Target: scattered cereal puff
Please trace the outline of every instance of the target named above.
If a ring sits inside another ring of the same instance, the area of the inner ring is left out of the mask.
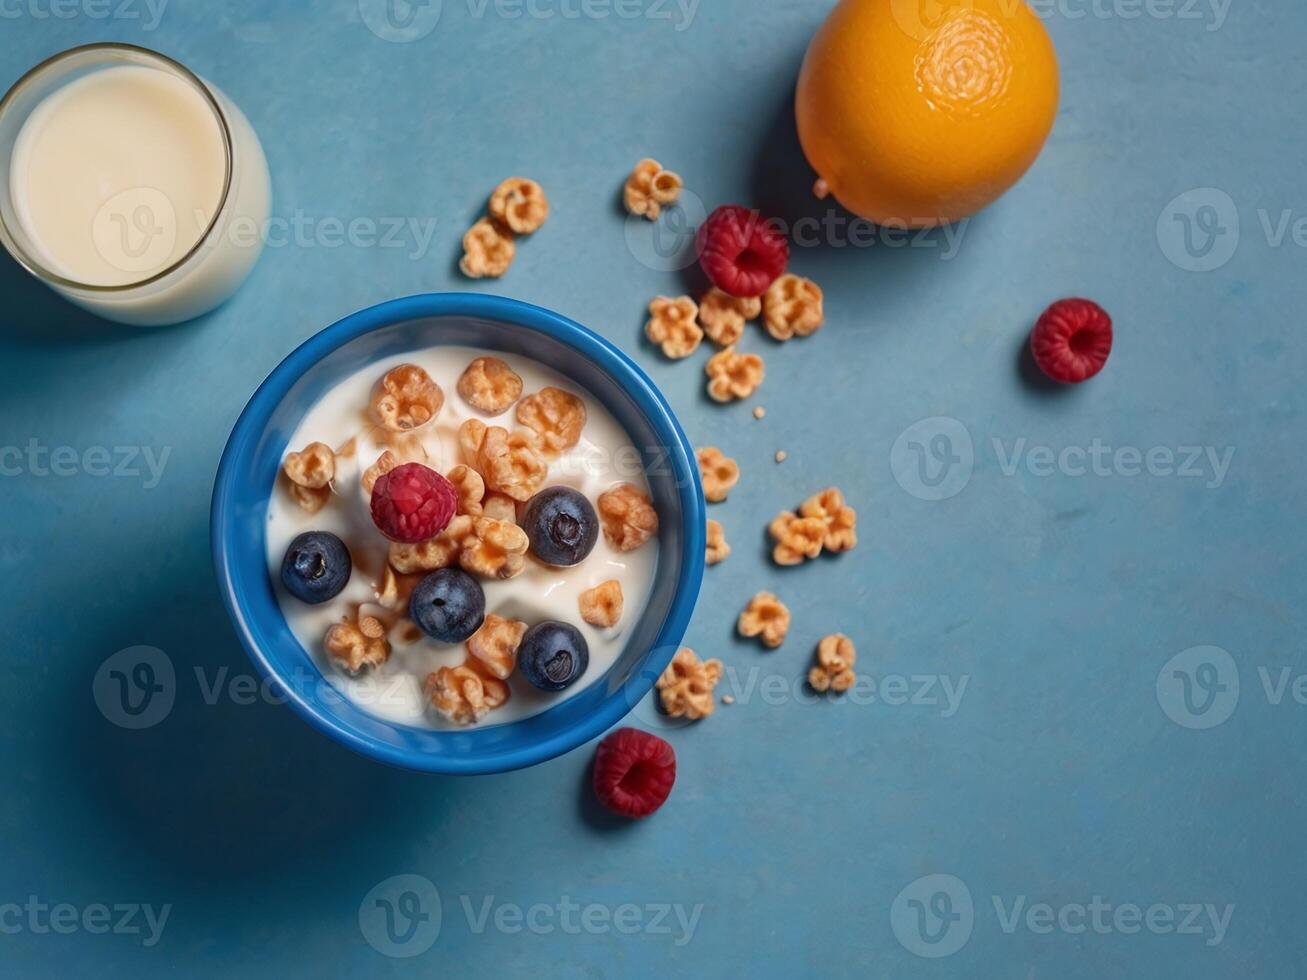
[[[646,324],[645,331],[650,341],[660,347],[665,356],[672,359],[682,359],[693,353],[699,347],[704,334],[696,321],[699,309],[692,299],[687,296],[673,298],[658,296],[649,305],[650,318]]]
[[[331,659],[351,676],[355,676],[368,667],[377,667],[386,662],[390,654],[390,646],[386,638],[386,629],[379,619],[369,616],[362,616],[357,619],[335,624],[329,628],[324,638],[324,646]]]
[[[523,390],[523,380],[506,362],[498,358],[489,356],[475,358],[461,376],[457,384],[457,391],[466,402],[479,411],[492,416],[502,414],[520,398]]]
[[[476,470],[464,464],[460,464],[449,471],[445,478],[454,486],[458,498],[457,514],[478,517],[483,515],[483,502],[486,491],[484,479]]]
[[[528,178],[512,177],[502,182],[491,195],[488,209],[491,218],[518,235],[530,235],[543,226],[549,215],[549,202],[540,184]]]
[[[484,218],[477,221],[463,238],[464,255],[460,263],[460,269],[468,278],[499,278],[507,272],[516,255],[516,247],[512,233],[489,219]]]
[[[739,354],[731,346],[711,357],[704,368],[709,379],[707,389],[710,396],[716,401],[724,403],[734,400],[749,398],[765,378],[765,367],[761,357],[754,354]]]
[[[856,649],[850,638],[842,634],[835,634],[824,637],[820,642],[816,652],[816,665],[811,668],[808,677],[809,685],[818,692],[833,691],[837,693],[847,691],[856,681],[856,675],[853,669],[856,659]]]
[[[777,279],[767,290],[764,301],[764,322],[767,332],[778,341],[788,340],[796,336],[807,337],[820,328],[824,322],[823,291],[811,280],[792,274],[786,274]]]
[[[706,561],[708,565],[718,564],[731,554],[731,549],[726,540],[723,527],[717,520],[707,519],[707,528]]]
[[[515,523],[517,518],[516,502],[508,495],[495,491],[487,491],[482,503],[483,516],[502,522]]]
[[[548,465],[541,451],[540,442],[531,430],[519,429],[512,432],[498,426],[487,426],[476,419],[469,419],[459,428],[459,440],[465,463],[478,471],[484,479],[487,489],[505,494],[517,501],[527,501],[541,488],[548,474]]]
[[[620,583],[616,580],[609,580],[592,589],[582,592],[579,598],[579,606],[582,619],[590,625],[602,628],[611,628],[620,621],[624,606],[624,598]]]
[[[554,387],[544,387],[541,391],[522,400],[518,405],[516,413],[517,422],[535,433],[539,440],[541,451],[546,458],[553,458],[577,445],[587,421],[587,411],[583,400],[570,392]]]
[[[826,550],[837,553],[850,550],[857,545],[856,525],[857,521],[856,510],[846,505],[844,496],[838,488],[831,487],[810,497],[801,505],[800,513],[804,518],[821,520],[824,525],[824,536],[823,545]]]
[[[624,202],[627,209],[632,214],[655,220],[660,216],[662,207],[672,204],[678,199],[684,183],[678,174],[665,170],[657,160],[647,158],[640,161],[625,183],[624,190]]]
[[[616,549],[623,552],[635,550],[656,534],[659,526],[658,516],[648,496],[630,483],[621,483],[600,495],[596,503],[605,536]]]
[[[374,584],[374,594],[378,604],[388,610],[395,612],[402,612],[407,611],[412,588],[416,584],[410,577],[401,582],[393,568],[388,563],[383,569],[381,581]]]
[[[471,532],[464,538],[458,560],[464,570],[486,578],[504,580],[514,578],[525,570],[529,540],[525,531],[515,524],[483,517],[474,519]]]
[[[746,323],[759,317],[762,310],[762,301],[756,297],[736,297],[714,287],[703,298],[699,307],[699,320],[704,332],[712,342],[720,347],[732,346],[742,339]]]
[[[391,370],[379,381],[373,391],[370,406],[374,418],[391,432],[405,432],[422,426],[436,418],[444,403],[444,392],[422,367],[411,364],[402,364]]]
[[[433,707],[442,717],[455,724],[472,725],[484,718],[489,712],[505,703],[509,697],[509,689],[504,682],[496,678],[483,676],[471,667],[466,664],[457,668],[443,667],[428,676],[426,683],[426,691]]]
[[[515,666],[517,650],[527,629],[526,623],[489,613],[480,629],[467,640],[468,652],[480,663],[481,667],[500,680],[508,679]]]
[[[439,535],[429,540],[414,544],[392,543],[389,549],[388,562],[395,571],[403,575],[429,572],[454,566],[463,547],[463,541],[472,534],[474,518],[466,515],[456,515]]]
[[[335,476],[335,455],[332,449],[324,443],[313,442],[300,452],[289,453],[283,463],[283,470],[292,483],[305,489],[320,490],[329,487]]]
[[[697,458],[706,501],[711,502],[724,502],[740,478],[740,467],[734,459],[725,456],[718,447],[705,447],[697,450]]]
[[[701,661],[695,652],[686,646],[678,650],[669,666],[659,678],[656,685],[664,709],[669,716],[698,720],[708,717],[714,710],[714,689],[720,678],[722,670],[722,662],[716,659]]]
[[[288,483],[288,492],[296,504],[306,513],[310,515],[318,513],[326,504],[330,500],[331,492],[330,488],[314,489],[301,486],[293,481]]]
[[[790,611],[774,594],[767,592],[760,592],[750,602],[738,619],[737,628],[739,633],[746,638],[760,638],[764,645],[773,649],[782,645],[788,632],[791,621]]]
[[[780,566],[792,566],[800,564],[806,559],[814,559],[820,555],[826,533],[826,524],[817,518],[800,518],[795,513],[787,511],[778,515],[768,527],[769,534],[776,543],[772,555],[774,561]]]

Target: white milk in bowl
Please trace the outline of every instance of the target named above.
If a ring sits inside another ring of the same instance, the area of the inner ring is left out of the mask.
[[[260,235],[231,235],[233,219],[263,227],[271,201],[264,153],[248,121],[221,93],[165,58],[143,50],[94,48],[68,52],[29,74],[6,98],[0,131],[9,150],[3,220],[6,244],[23,264],[72,301],[108,318],[145,326],[184,321],[216,307],[236,290],[259,256]]]

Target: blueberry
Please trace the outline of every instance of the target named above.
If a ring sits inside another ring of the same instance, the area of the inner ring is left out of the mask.
[[[485,616],[485,596],[481,585],[470,575],[460,569],[446,568],[434,572],[423,578],[413,591],[410,601],[410,616],[423,632],[435,640],[449,644],[460,643],[472,636],[483,624]]]
[[[319,604],[329,601],[341,593],[350,579],[352,571],[352,560],[348,549],[341,539],[332,533],[320,531],[310,531],[298,535],[289,545],[281,566],[281,580],[286,589],[295,597],[309,604]]]
[[[533,626],[526,632],[518,651],[518,667],[527,681],[537,688],[547,691],[560,691],[570,686],[587,670],[589,660],[588,645],[579,631],[572,626],[561,622],[547,621]]]
[[[573,566],[584,560],[593,549],[598,538],[599,522],[594,508],[582,493],[567,487],[557,486],[543,490],[530,499],[524,514],[522,524],[528,535],[533,554],[541,561],[554,566]]]

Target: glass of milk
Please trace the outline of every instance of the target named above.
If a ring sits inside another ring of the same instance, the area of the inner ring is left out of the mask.
[[[215,308],[235,292],[258,260],[270,207],[270,181],[264,152],[248,120],[222,92],[164,55],[131,45],[97,44],[69,50],[42,63],[18,81],[0,103],[0,241],[21,265],[67,299],[105,318],[141,326],[183,322]]]

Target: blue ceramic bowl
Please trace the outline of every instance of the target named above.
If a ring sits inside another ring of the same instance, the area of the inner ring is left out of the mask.
[[[517,301],[477,293],[423,295],[395,300],[358,312],[321,331],[288,356],[259,388],[239,418],[222,457],[212,502],[211,538],[220,589],[241,640],[257,667],[305,719],[338,741],[377,760],[416,770],[460,774],[493,773],[526,767],[563,754],[609,729],[646,695],[680,643],[697,599],[705,567],[705,511],[694,451],[660,391],[632,360],[595,333],[560,315]],[[381,720],[348,701],[327,681],[289,629],[274,593],[265,552],[268,503],[290,438],[311,406],[338,382],[372,361],[435,345],[462,345],[512,353],[547,364],[604,404],[625,427],[636,447],[648,447],[646,470],[660,517],[660,555],[651,597],[621,656],[607,674],[577,695],[540,714],[516,722],[461,731],[434,731]]]

